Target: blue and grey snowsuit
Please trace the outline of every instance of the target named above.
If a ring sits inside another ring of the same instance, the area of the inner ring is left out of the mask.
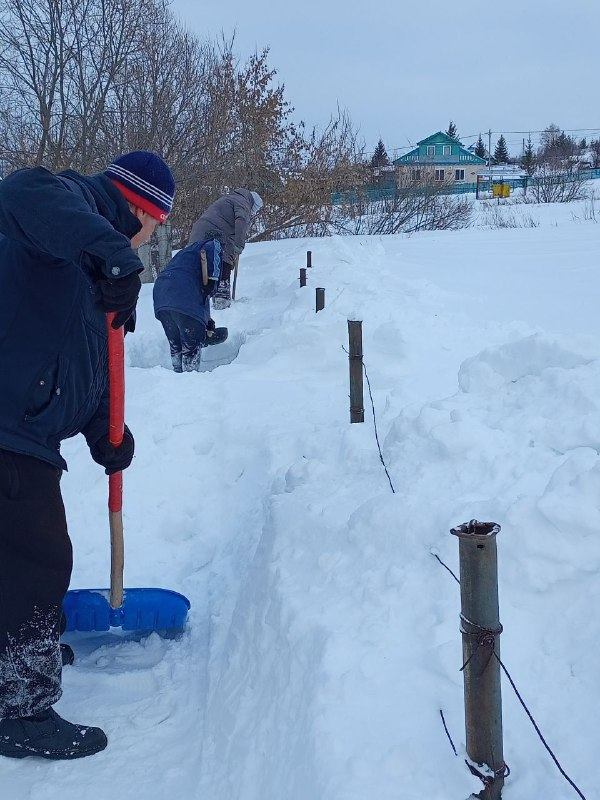
[[[207,327],[210,319],[210,296],[215,290],[219,280],[221,268],[221,247],[218,241],[201,241],[187,246],[176,254],[158,276],[154,284],[153,295],[155,316],[162,324],[169,342],[173,367],[176,373],[199,370],[201,359],[201,350],[206,338]]]

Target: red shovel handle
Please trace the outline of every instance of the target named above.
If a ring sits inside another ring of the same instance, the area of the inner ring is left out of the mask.
[[[114,311],[107,314],[108,341],[109,389],[109,407],[110,413],[109,442],[117,448],[123,441],[124,431],[124,326],[116,329],[111,326],[115,315]],[[109,476],[109,510],[115,512],[122,511],[122,472],[120,471]]]

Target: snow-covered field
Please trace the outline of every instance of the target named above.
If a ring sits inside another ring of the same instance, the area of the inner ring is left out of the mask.
[[[56,708],[66,718],[105,727],[110,747],[92,758],[60,763],[0,760],[0,787],[5,800],[459,800],[482,787],[466,769],[458,586],[434,555],[458,573],[458,542],[448,529],[473,518],[500,523],[498,550],[502,658],[562,767],[590,800],[600,781],[598,721],[600,694],[600,230],[579,205],[506,207],[506,213],[537,219],[538,227],[466,230],[402,236],[296,240],[248,245],[240,261],[237,302],[214,318],[231,329],[229,341],[208,351],[203,373],[178,375],[170,371],[167,341],[152,315],[151,286],[142,288],[137,332],[127,338],[127,421],[136,438],[136,458],[125,476],[126,586],[157,586],[181,591],[192,600],[188,629],[180,640],[102,635],[70,636],[78,661],[64,672],[64,696]],[[105,477],[78,436],[63,447],[70,467],[62,483],[76,559],[72,587],[106,586],[110,569]],[[577,795],[549,757],[508,683],[503,683],[504,756],[512,771],[502,795],[508,800],[569,800]],[[365,362],[372,389],[380,439],[394,494],[379,459],[368,393],[364,424],[349,425],[347,319],[362,319]],[[306,289],[297,284],[307,250],[313,251]],[[315,315],[315,287],[326,287],[326,309]],[[455,757],[441,722],[441,709],[458,752]]]

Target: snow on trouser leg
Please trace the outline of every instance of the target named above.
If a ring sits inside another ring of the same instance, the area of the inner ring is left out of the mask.
[[[47,709],[61,697],[61,659],[59,642],[62,601],[68,587],[72,565],[72,554],[59,483],[61,472],[58,468],[32,457],[0,450],[0,719],[32,716]]]
[[[200,371],[202,347],[200,346],[191,352],[184,352],[182,358],[182,367],[184,372]]]
[[[181,351],[176,351],[174,352],[171,346],[171,360],[174,372],[179,373],[183,372],[182,363],[182,355]]]

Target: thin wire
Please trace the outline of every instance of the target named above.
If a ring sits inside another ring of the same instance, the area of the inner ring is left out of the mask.
[[[586,800],[586,798],[577,786],[564,770],[544,738],[538,726],[520,694],[512,678],[504,664],[495,651],[492,653],[499,663],[511,685],[518,699],[535,729],[542,743],[557,767],[559,771],[576,792],[582,800]]]
[[[454,578],[456,582],[460,585],[460,581],[459,579],[455,574],[441,559],[437,554],[433,553],[432,554],[439,562]]]
[[[368,389],[371,402],[374,426],[375,437],[379,453],[380,460],[383,466],[393,493],[396,493],[387,467],[383,457],[382,451],[379,440],[378,433],[374,401],[368,375],[364,361],[361,356],[361,361],[367,382]],[[347,349],[342,345],[342,349],[349,357],[350,355]]]
[[[450,735],[444,716],[443,712],[440,708],[440,711],[439,711],[445,731],[454,752],[455,756],[459,755],[458,754],[455,746]]]
[[[374,402],[367,370],[363,360],[363,368],[367,383],[372,409],[375,436],[381,462],[383,466],[389,482],[392,492],[395,493],[395,490],[386,464],[384,460],[379,440]]]
[[[517,688],[515,683],[507,669],[495,650],[495,635],[501,632],[501,625],[499,631],[494,631],[483,628],[475,623],[465,619],[472,626],[479,628],[479,633],[489,634],[487,641],[487,646],[490,646],[491,650],[490,658],[495,657],[510,683],[517,698],[525,711],[541,741],[547,751],[561,774],[577,793],[582,800],[586,800],[585,796],[574,782],[567,774],[560,764],[558,760],[542,734],[540,729]],[[454,574],[443,562],[436,554],[433,554],[442,566],[460,583]],[[486,644],[483,640],[479,642],[478,647]],[[465,669],[466,663],[461,669]],[[476,651],[470,656],[472,658]]]

